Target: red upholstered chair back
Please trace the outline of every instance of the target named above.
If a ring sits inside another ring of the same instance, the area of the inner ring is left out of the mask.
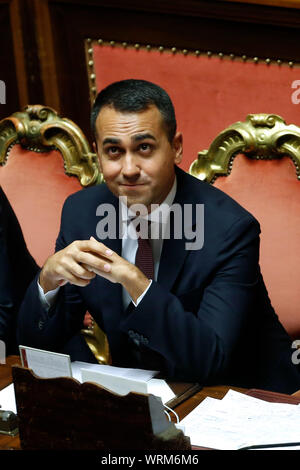
[[[300,252],[300,128],[292,125],[287,126],[280,116],[262,114],[248,116],[246,122],[238,122],[223,131],[213,142],[208,151],[200,152],[197,160],[191,165],[190,172],[195,176],[211,183],[230,195],[255,216],[261,224],[261,251],[260,256],[262,273],[274,308],[284,326],[293,338],[300,338],[300,307],[299,302]]]
[[[299,68],[283,61],[241,56],[222,52],[222,42],[220,38],[219,51],[215,52],[201,50],[201,43],[198,50],[184,49],[185,39],[182,35],[182,49],[179,45],[172,47],[166,35],[164,44],[141,44],[129,43],[124,36],[123,42],[113,41],[113,30],[111,38],[99,39],[94,37],[86,40],[87,66],[90,89],[91,103],[95,99],[97,92],[114,81],[133,78],[149,80],[163,87],[169,94],[174,103],[179,131],[183,132],[184,150],[183,157],[180,167],[187,172],[197,155],[198,151],[209,146],[213,139],[227,126],[250,113],[264,113],[283,115],[288,122],[299,123],[299,105],[294,105],[298,90],[293,87],[299,79]]]
[[[60,118],[54,110],[41,106],[26,106],[23,112],[16,113],[0,122],[0,183],[17,215],[29,250],[39,265],[43,264],[47,258],[54,252],[55,242],[59,229],[62,205],[67,196],[79,190],[83,187],[97,183],[99,179],[99,172],[95,155],[91,153],[88,143],[79,128],[70,120]]]

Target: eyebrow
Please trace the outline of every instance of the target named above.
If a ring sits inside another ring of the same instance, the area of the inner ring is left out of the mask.
[[[120,144],[121,142],[121,140],[116,138],[112,138],[108,137],[110,138],[105,138],[102,143],[102,145],[109,144]]]
[[[132,140],[134,140],[136,142],[147,139],[151,139],[155,141],[156,141],[156,139],[152,134],[148,133],[144,133],[142,134],[138,134],[134,136],[133,136]]]
[[[146,139],[150,139],[156,141],[156,139],[152,134],[148,133],[141,133],[143,134],[138,134],[132,137],[132,139],[134,142],[138,142]],[[109,137],[108,137],[104,139],[102,143],[103,146],[107,144],[109,144],[118,145],[122,143],[122,140],[117,138]]]

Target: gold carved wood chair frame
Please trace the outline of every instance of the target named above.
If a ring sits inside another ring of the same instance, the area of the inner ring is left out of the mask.
[[[230,126],[220,133],[214,140],[208,149],[198,153],[198,157],[191,165],[189,171],[192,175],[204,181],[211,183],[215,181],[218,176],[230,175],[234,158],[237,154],[242,153],[246,155],[250,158],[259,159],[271,159],[280,158],[284,156],[289,156],[294,163],[296,175],[300,181],[300,128],[294,125],[287,125],[280,116],[267,114],[249,114],[244,122],[238,122]]]
[[[208,149],[198,153],[198,157],[191,165],[189,171],[192,175],[203,181],[213,184],[219,176],[227,177],[231,172],[235,157],[244,156],[247,158],[258,160],[267,160],[287,158],[289,157],[293,163],[291,167],[295,169],[295,179],[298,179],[300,190],[300,128],[295,125],[287,125],[285,121],[279,116],[272,114],[249,114],[244,122],[236,122],[228,127],[215,138]],[[297,327],[295,324],[296,316],[293,316],[290,333],[293,338],[295,333],[298,338]],[[278,310],[279,317],[289,325],[287,317],[285,318],[282,310],[282,318]]]
[[[59,117],[54,109],[40,105],[27,105],[22,112],[17,112],[6,118],[0,121],[0,165],[5,165],[9,150],[14,144],[18,143],[25,148],[37,152],[48,152],[55,149],[59,150],[63,158],[65,171],[66,175],[74,175],[79,179],[81,186],[86,187],[101,182],[101,175],[97,161],[96,154],[92,153],[89,145],[84,135],[77,125],[68,119]]]
[[[68,119],[60,117],[54,109],[40,105],[28,105],[21,112],[17,112],[6,118],[0,121],[0,165],[4,166],[8,158],[11,147],[16,144],[20,144],[24,148],[36,152],[48,152],[52,150],[59,150],[63,158],[65,173],[70,176],[76,176],[82,187],[86,187],[101,183],[103,179],[99,168],[97,155],[91,151],[89,143],[80,129],[75,123]],[[107,340],[105,335],[94,320],[92,320],[91,327],[84,329],[81,332],[90,348],[98,361],[102,363],[109,362],[109,349]]]

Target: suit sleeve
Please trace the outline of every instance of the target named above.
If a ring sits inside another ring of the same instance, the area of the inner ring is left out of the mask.
[[[142,339],[141,351],[145,351],[145,358],[149,350],[160,357],[164,366],[164,372],[168,377],[184,380],[190,380],[206,383],[225,374],[231,360],[233,352],[247,323],[248,317],[252,307],[260,271],[258,266],[259,244],[259,225],[254,218],[244,217],[233,225],[225,236],[217,257],[218,261],[207,278],[205,286],[199,284],[192,291],[177,295],[167,291],[155,281],[140,303],[122,323],[123,332],[137,332]],[[194,256],[193,269],[194,277],[201,268],[197,263],[197,254],[190,252],[188,256]],[[193,308],[187,309],[188,304]],[[192,306],[197,305],[197,310]]]
[[[61,351],[69,339],[79,332],[82,327],[83,318],[86,311],[86,308],[79,295],[76,287],[68,284],[60,289],[55,304],[49,310],[45,309],[40,300],[39,296],[38,287],[39,271],[30,285],[27,291],[20,309],[19,315],[18,332],[18,342],[28,346],[55,351]],[[56,243],[55,251],[60,251],[70,243],[66,240],[65,221],[68,217],[68,205],[65,203],[62,214],[60,231]]]
[[[4,192],[0,186],[0,337],[6,344],[7,350],[7,354],[13,354],[17,353],[16,337],[17,319],[18,310],[26,290],[39,268],[27,248],[19,222]]]

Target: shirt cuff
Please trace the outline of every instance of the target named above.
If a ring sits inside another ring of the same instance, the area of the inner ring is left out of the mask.
[[[136,308],[141,301],[147,292],[150,287],[152,283],[152,280],[150,280],[149,284],[143,293],[142,293],[137,299],[135,303],[132,299],[132,302]]]
[[[40,285],[38,281],[37,284],[38,284],[39,298],[44,308],[48,311],[54,304],[57,297],[58,292],[60,288],[61,287],[57,287],[56,289],[49,291],[46,293],[44,293],[43,289]]]

